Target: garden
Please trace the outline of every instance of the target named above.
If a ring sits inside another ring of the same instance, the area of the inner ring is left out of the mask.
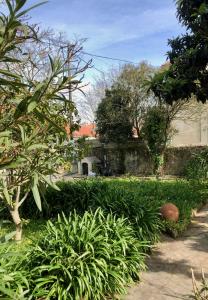
[[[207,38],[207,3],[203,1],[189,1],[177,1],[179,21],[187,26],[187,36],[169,42],[173,52],[169,52],[170,64],[159,70],[142,63],[138,68],[125,66],[114,85],[106,91],[106,95],[97,107],[97,127],[100,141],[107,143],[113,140],[117,145],[133,138],[133,131],[137,131],[137,142],[143,142],[152,164],[153,175],[146,180],[130,176],[87,179],[82,178],[56,182],[53,175],[69,171],[74,161],[78,162],[84,157],[87,146],[84,139],[74,139],[73,134],[80,126],[79,114],[75,103],[72,99],[72,93],[83,92],[83,80],[85,71],[91,66],[91,61],[82,60],[83,50],[82,43],[78,41],[71,43],[60,34],[45,30],[41,31],[37,25],[31,24],[28,15],[30,11],[41,6],[44,2],[28,7],[27,0],[6,0],[0,2],[0,179],[0,299],[63,300],[87,300],[118,299],[127,293],[128,287],[135,282],[139,282],[142,272],[147,269],[147,257],[151,256],[155,247],[163,235],[169,236],[174,240],[182,235],[189,227],[193,213],[207,204],[208,191],[207,186],[207,151],[193,158],[187,166],[186,178],[167,180],[163,177],[165,152],[173,132],[171,122],[184,104],[189,105],[189,101],[193,95],[203,103],[207,101],[207,59],[208,55]],[[194,280],[195,299],[208,299],[201,294],[207,292],[207,283],[203,275],[203,289],[198,290]],[[164,212],[164,207],[175,207],[176,217],[168,217]],[[108,166],[105,160],[103,166]],[[189,36],[191,29],[194,33]]]
[[[119,295],[125,294],[129,285],[140,278],[140,272],[146,269],[145,261],[146,257],[151,254],[151,249],[160,239],[161,232],[175,237],[180,236],[189,226],[193,210],[200,208],[207,202],[207,194],[206,183],[202,183],[183,180],[158,181],[154,180],[143,181],[133,177],[131,178],[80,180],[71,182],[57,182],[60,191],[54,191],[51,187],[47,190],[41,214],[35,206],[28,205],[29,201],[25,202],[21,209],[21,213],[24,219],[23,232],[23,240],[19,245],[12,241],[1,244],[1,275],[0,296],[13,299],[113,299]],[[165,221],[161,218],[160,209],[162,205],[169,202],[173,203],[179,208],[180,214],[178,222]],[[2,239],[9,240],[11,228],[11,224],[3,223],[1,229]]]

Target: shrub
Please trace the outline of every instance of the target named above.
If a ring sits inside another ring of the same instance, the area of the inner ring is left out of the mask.
[[[100,192],[104,194],[108,188],[108,183],[104,181],[95,179],[97,180],[83,180],[64,182],[58,182],[57,184],[62,192],[53,189],[49,187],[46,191],[42,206],[42,213],[40,213],[36,206],[32,205],[33,201],[27,201],[31,199],[26,200],[22,207],[22,215],[26,218],[34,218],[34,216],[38,217],[51,218],[57,217],[57,215],[63,211],[67,214],[71,213],[75,208],[78,213],[83,213],[90,208],[91,202],[90,202],[93,196]],[[28,196],[32,198],[32,195]]]
[[[81,217],[75,211],[67,218],[63,215],[58,217],[58,221],[54,223],[48,221],[45,235],[28,255],[25,263],[30,273],[30,281],[34,287],[33,296],[38,299],[42,297],[48,299],[71,299],[75,300],[86,299],[105,299],[105,295],[111,295],[124,293],[126,284],[130,283],[134,279],[138,279],[138,272],[145,269],[144,258],[142,250],[145,245],[136,238],[134,231],[127,220],[123,218],[117,218],[111,214],[105,215],[99,208],[95,213],[87,212]]]
[[[204,150],[199,154],[194,154],[192,158],[187,165],[185,172],[187,179],[192,180],[204,180],[208,178],[208,150]]]
[[[27,279],[25,275],[25,272],[19,271],[17,270],[18,268],[19,263],[22,258],[22,256],[16,252],[13,251],[12,246],[8,246],[7,242],[4,244],[0,244],[0,299],[15,300],[20,300],[29,299],[28,297],[29,289],[29,285]]]
[[[104,211],[108,212],[112,211],[117,217],[122,216],[126,217],[130,221],[134,228],[138,239],[141,240],[148,240],[152,244],[158,241],[161,227],[161,221],[159,212],[160,208],[160,204],[149,197],[144,197],[140,200],[135,193],[136,192],[127,191],[121,188],[115,186],[111,188],[104,194],[101,192],[93,196],[92,202],[95,207],[101,207]]]
[[[190,222],[192,210],[201,206],[207,199],[207,192],[203,185],[187,181],[173,181],[169,182],[157,181],[143,181],[136,179],[113,179],[103,180],[94,179],[92,180],[81,180],[73,182],[58,182],[61,192],[53,190],[50,188],[46,191],[42,216],[45,218],[54,218],[63,210],[67,215],[75,209],[81,216],[88,210],[96,210],[99,206],[107,213],[112,212],[118,217],[123,216],[129,219],[136,231],[139,239],[149,240],[153,243],[157,241],[160,233],[161,227],[173,236],[176,236],[184,231]],[[178,223],[168,222],[163,221],[162,224],[159,215],[160,207],[167,202],[171,202],[179,208],[180,214]],[[36,207],[31,207],[31,201],[26,201],[23,207],[23,214],[25,218],[33,218],[37,211]]]

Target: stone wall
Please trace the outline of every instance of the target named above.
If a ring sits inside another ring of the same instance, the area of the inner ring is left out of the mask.
[[[106,145],[100,143],[96,140],[97,141],[90,141],[90,148],[88,156],[95,156],[101,160],[102,165],[102,169],[110,175],[123,174],[139,175],[143,175],[143,176],[152,174],[152,165],[150,157],[148,151],[145,146],[137,141],[129,142],[125,144],[116,145],[111,143]],[[183,176],[185,168],[189,160],[190,160],[194,153],[199,153],[207,147],[205,146],[196,146],[192,147],[171,147],[167,149],[165,157],[165,163],[164,170],[166,175],[170,175]]]

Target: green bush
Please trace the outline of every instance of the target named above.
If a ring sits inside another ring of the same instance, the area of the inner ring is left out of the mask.
[[[208,178],[208,148],[207,150],[203,150],[200,154],[197,154],[193,155],[192,159],[189,161],[186,167],[185,174],[187,179],[192,180],[204,180]]]
[[[54,223],[48,221],[45,235],[28,255],[24,263],[27,267],[30,278],[30,282],[33,287],[33,297],[36,299],[69,299],[73,300],[88,299],[88,300],[105,299],[105,296],[124,293],[127,284],[138,278],[138,272],[145,269],[143,249],[146,245],[137,239],[134,231],[127,220],[123,218],[117,218],[111,214],[106,215],[99,209],[94,213],[87,212],[81,217],[74,211],[68,219],[64,215],[58,217],[58,221]]]
[[[20,261],[23,259],[21,255],[16,252],[13,251],[12,246],[9,246],[8,243],[4,243],[6,244],[0,244],[0,299],[15,300],[24,300],[28,299],[29,287],[25,272],[19,271],[18,268]]]
[[[173,236],[176,236],[184,231],[190,222],[192,210],[201,206],[207,199],[207,189],[201,184],[183,180],[179,181],[143,181],[136,179],[113,179],[103,180],[94,179],[92,180],[81,180],[73,182],[58,182],[61,192],[48,188],[45,195],[45,201],[43,198],[43,208],[42,217],[50,219],[55,217],[63,210],[67,215],[75,209],[81,216],[88,210],[95,210],[100,207],[107,213],[112,212],[118,217],[123,216],[129,219],[136,231],[139,239],[149,240],[152,244],[157,241],[160,233],[161,228]],[[171,202],[179,208],[180,214],[180,218],[178,223],[168,222],[162,222],[159,215],[160,207],[166,202]],[[22,215],[26,218],[35,218],[38,214],[41,216],[35,206],[31,206],[32,201],[26,201],[22,208]]]
[[[64,182],[58,182],[57,184],[62,192],[52,189],[50,186],[47,190],[43,199],[42,209],[42,213],[40,213],[34,201],[33,202],[28,199],[24,203],[21,208],[22,210],[21,212],[24,218],[33,218],[42,217],[47,219],[57,217],[57,215],[63,211],[67,214],[71,213],[75,208],[78,213],[83,213],[90,208],[91,202],[92,197],[101,191],[104,195],[108,188],[108,183],[102,180],[94,180],[83,180]],[[34,196],[30,195],[29,194],[29,198]]]
[[[127,218],[131,223],[135,230],[137,236],[139,240],[148,240],[152,244],[158,241],[161,228],[161,221],[159,212],[160,210],[160,204],[150,197],[144,197],[141,199],[138,198],[135,192],[125,190],[121,188],[115,186],[110,188],[104,194],[101,192],[93,196],[91,207],[101,207],[106,213],[111,211],[117,216],[123,216]]]

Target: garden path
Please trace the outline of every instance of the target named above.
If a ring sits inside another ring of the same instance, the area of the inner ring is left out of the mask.
[[[189,297],[192,292],[191,267],[194,270],[196,279],[200,281],[201,275],[201,271],[202,267],[208,276],[208,205],[195,215],[189,228],[181,238],[174,239],[164,236],[161,243],[159,243],[147,261],[148,270],[141,275],[141,283],[129,289],[128,295],[123,298],[126,300],[159,300],[182,299],[190,299]]]

